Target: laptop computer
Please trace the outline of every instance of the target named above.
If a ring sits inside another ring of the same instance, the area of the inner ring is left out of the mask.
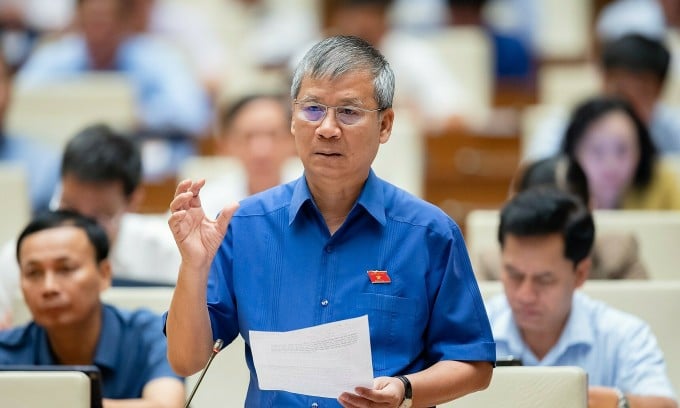
[[[42,372],[69,372],[76,371],[84,373],[90,379],[90,408],[102,408],[102,395],[101,374],[98,368],[93,365],[0,365],[0,371]]]

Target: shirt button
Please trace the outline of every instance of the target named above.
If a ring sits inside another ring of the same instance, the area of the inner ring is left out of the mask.
[[[316,403],[313,403],[311,404],[311,408],[318,408],[319,406],[319,404],[315,402]]]
[[[329,303],[330,302],[326,299],[324,299],[321,301],[321,305],[323,306],[327,306]]]
[[[325,247],[325,251],[328,253],[331,253],[333,251],[334,247],[331,245],[329,245]]]

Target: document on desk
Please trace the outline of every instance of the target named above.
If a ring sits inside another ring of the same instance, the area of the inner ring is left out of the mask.
[[[279,390],[319,397],[336,398],[342,393],[347,391],[354,392],[354,388],[358,386],[372,388],[373,378],[368,315],[359,317],[287,332],[276,332],[250,331],[250,344],[260,389],[265,390]]]

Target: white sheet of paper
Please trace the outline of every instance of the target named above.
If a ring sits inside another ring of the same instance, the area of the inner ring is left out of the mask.
[[[358,386],[373,388],[373,377],[368,316],[364,316],[287,332],[250,331],[250,344],[260,389],[265,390],[280,390],[307,395],[330,398],[336,398],[344,391],[354,392],[354,388]]]

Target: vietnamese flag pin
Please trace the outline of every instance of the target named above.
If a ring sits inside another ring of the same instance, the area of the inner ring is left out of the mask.
[[[391,280],[387,272],[388,271],[371,270],[367,272],[368,276],[372,284],[377,284],[389,283],[392,281]]]

